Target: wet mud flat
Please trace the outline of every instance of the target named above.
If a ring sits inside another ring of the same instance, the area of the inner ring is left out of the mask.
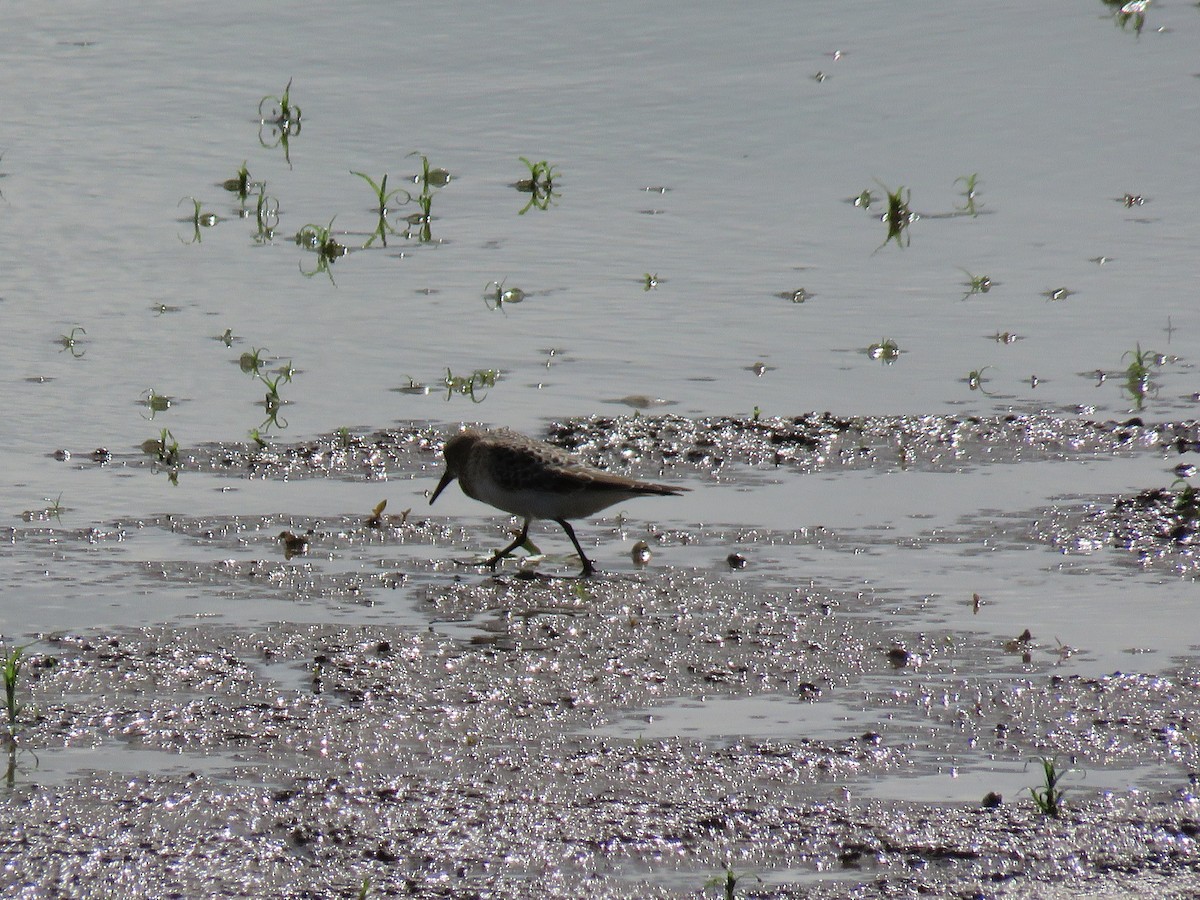
[[[358,897],[366,880],[370,897],[718,897],[729,865],[744,897],[897,897],[1196,896],[1200,891],[1200,735],[1200,665],[1194,656],[1131,660],[1125,671],[1082,675],[1061,667],[1065,650],[1044,635],[999,637],[930,620],[919,583],[869,586],[728,560],[731,546],[790,548],[842,555],[884,553],[913,538],[803,526],[793,530],[612,521],[588,529],[604,543],[645,537],[656,554],[651,564],[575,579],[569,556],[546,558],[539,573],[508,564],[494,577],[463,559],[504,539],[500,516],[455,523],[416,507],[375,517],[134,515],[78,529],[40,521],[12,529],[0,550],[12,567],[104,569],[111,591],[208,595],[277,605],[276,621],[241,621],[234,614],[137,626],[68,628],[38,635],[22,661],[23,710],[0,802],[0,883],[8,897]],[[1195,452],[1195,423],[1095,422],[1045,415],[994,418],[594,419],[552,425],[550,439],[621,472],[671,472],[695,485],[845,469],[958,469],[1120,455],[1154,454],[1168,471]],[[1192,578],[1191,506],[1183,484],[1023,511],[1007,542],[1060,549],[1102,546],[1138,577]],[[267,448],[208,446],[186,458],[183,477],[393,480],[433,473],[446,428],[416,427]],[[948,759],[982,774],[977,798],[932,802],[903,787],[945,770]],[[1041,784],[1037,756],[1058,760],[1067,791],[1057,818],[1039,813],[1025,788]],[[918,537],[928,547],[969,545],[992,527],[968,521]],[[753,700],[776,705],[795,726],[720,721]],[[149,466],[138,456],[93,459],[81,448],[79,466]],[[289,558],[279,534],[305,535],[305,552]],[[687,728],[659,728],[683,707],[692,711]],[[1141,771],[1156,773],[1152,787],[1127,787]]]

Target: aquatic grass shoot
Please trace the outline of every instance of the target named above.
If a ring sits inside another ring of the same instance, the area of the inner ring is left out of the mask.
[[[449,184],[452,179],[451,173],[444,168],[431,166],[427,156],[414,150],[409,156],[419,156],[422,163],[422,171],[411,177],[412,182],[421,187],[421,193],[428,193],[431,188],[440,188]]]
[[[177,207],[189,202],[193,205],[192,218],[181,220],[193,224],[194,232],[191,241],[185,241],[180,237],[180,241],[185,244],[202,242],[201,228],[211,228],[219,223],[220,219],[215,213],[204,210],[201,201],[191,196],[185,196],[177,203]]]
[[[910,209],[911,191],[901,186],[894,191],[877,181],[887,194],[887,210],[880,218],[887,226],[887,236],[880,249],[894,239],[898,246],[907,247],[910,243],[910,237],[907,233],[908,227],[920,217]]]
[[[306,271],[301,263],[300,270],[307,278],[323,272],[334,282],[329,267],[348,252],[347,247],[339,242],[333,237],[332,228],[336,215],[327,226],[311,223],[304,225],[297,233],[294,239],[297,244],[315,253],[317,257],[317,263],[312,271]]]
[[[485,285],[484,294],[485,306],[492,310],[503,310],[504,305],[520,303],[525,299],[526,293],[518,287],[506,288],[505,281],[498,282],[493,281]]]
[[[290,154],[290,138],[300,135],[302,111],[299,106],[291,103],[290,92],[292,79],[290,78],[281,96],[267,95],[260,100],[258,111],[260,119],[259,137],[260,145],[267,149],[282,147],[286,163],[291,167]],[[264,132],[270,128],[270,137],[273,142],[264,137]]]
[[[756,875],[752,876],[746,873],[737,873],[727,861],[722,873],[711,878],[705,882],[705,888],[715,887],[721,889],[724,900],[735,900],[737,884],[750,877],[762,884],[762,879]]]
[[[26,647],[21,645],[17,645],[12,647],[4,657],[3,665],[0,669],[4,684],[7,719],[10,741],[19,725],[18,721],[24,706],[17,699],[17,692],[19,684],[22,660]]]
[[[170,430],[163,427],[157,439],[150,439],[142,443],[141,448],[144,453],[154,458],[155,470],[161,469],[167,472],[168,478],[172,485],[178,485],[178,478],[182,465],[182,457],[179,443]]]
[[[274,239],[274,233],[279,221],[279,204],[277,199],[265,193],[265,184],[260,184],[255,209],[256,231],[254,238],[255,243],[260,244],[268,243]]]
[[[519,212],[520,216],[535,207],[543,211],[549,208],[553,198],[559,196],[553,189],[557,175],[557,167],[546,160],[534,162],[523,156],[518,158],[527,166],[529,177],[517,181],[513,186],[519,191],[531,195],[528,203]]]
[[[448,401],[456,394],[469,397],[473,403],[483,402],[487,395],[476,397],[476,391],[480,388],[493,388],[501,372],[496,369],[478,369],[466,376],[456,376],[447,368],[444,383],[447,391],[446,400]]]
[[[979,178],[977,172],[955,179],[954,185],[963,184],[962,194],[964,201],[963,206],[956,206],[956,211],[974,217],[979,215],[979,207],[977,195],[977,190]]]
[[[76,325],[71,329],[69,333],[60,335],[56,342],[60,344],[62,348],[61,352],[69,351],[75,359],[83,358],[87,350],[79,345],[80,336],[86,336],[86,330],[80,326]]]
[[[967,281],[963,283],[968,289],[961,299],[965,300],[972,295],[981,294],[986,294],[994,287],[998,285],[998,282],[994,282],[988,275],[975,275],[968,270],[960,267],[960,269],[967,277]]]
[[[370,186],[375,196],[376,205],[373,211],[377,212],[382,217],[386,217],[389,211],[389,204],[392,199],[402,195],[404,199],[402,205],[409,203],[413,199],[411,193],[403,188],[396,188],[391,191],[387,190],[388,174],[384,173],[378,182],[365,173],[351,170],[351,174],[361,178]]]
[[[234,177],[227,179],[221,183],[221,187],[225,190],[235,194],[243,201],[248,198],[251,183],[246,161],[244,161]]]
[[[882,361],[887,364],[891,364],[898,359],[902,351],[898,344],[895,340],[884,337],[880,342],[870,345],[866,351],[868,356],[873,359]]]
[[[1055,757],[1042,756],[1030,761],[1039,761],[1042,770],[1043,782],[1040,786],[1028,788],[1039,813],[1045,816],[1056,818],[1060,817],[1065,789],[1059,786],[1063,778],[1070,774],[1081,771],[1073,768],[1060,769]]]
[[[983,388],[984,380],[983,374],[991,366],[984,366],[981,368],[970,372],[965,380],[968,386],[971,391],[978,391],[986,396],[992,396],[991,393]]]
[[[300,106],[291,104],[290,93],[293,79],[289,78],[284,90],[280,96],[268,95],[263,97],[260,101],[258,109],[261,124],[271,124],[282,127],[295,126],[295,133],[299,132],[300,123],[302,112]]]
[[[167,411],[171,406],[174,398],[157,393],[153,388],[147,388],[141,395],[141,402],[150,410],[149,420],[153,420],[157,413]]]
[[[1161,355],[1151,351],[1142,351],[1138,342],[1134,349],[1122,354],[1122,360],[1130,360],[1124,372],[1123,390],[1133,400],[1138,410],[1142,410],[1146,397],[1158,389],[1151,377],[1152,365],[1161,366],[1165,360]]]

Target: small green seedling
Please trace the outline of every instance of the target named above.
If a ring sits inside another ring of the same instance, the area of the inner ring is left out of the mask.
[[[752,877],[746,873],[737,874],[729,863],[725,863],[723,873],[713,877],[705,883],[705,888],[714,887],[722,889],[724,900],[735,900],[736,887],[739,882],[751,877],[762,884],[762,879],[756,875]]]
[[[385,217],[389,210],[389,204],[392,199],[400,196],[404,197],[403,204],[409,203],[413,199],[410,192],[403,188],[397,188],[391,191],[387,189],[388,174],[385,172],[378,183],[365,173],[351,170],[351,174],[355,175],[368,183],[375,194],[376,204],[374,211]]]
[[[414,199],[420,211],[410,214],[406,219],[408,226],[403,236],[408,240],[416,240],[422,243],[428,243],[432,241],[432,232],[431,228],[432,218],[431,208],[433,196],[427,192]]]
[[[61,492],[52,500],[46,498],[49,504],[45,510],[46,517],[52,517],[61,524],[61,513],[67,509],[61,503],[62,493]]]
[[[152,388],[149,388],[141,394],[142,401],[150,411],[150,418],[152,421],[156,413],[163,412],[169,409],[173,403],[173,398],[168,396],[159,394]]]
[[[493,369],[484,369],[476,370],[468,376],[455,376],[449,368],[447,368],[444,384],[447,390],[446,400],[449,401],[455,393],[469,397],[473,403],[483,402],[487,395],[477,397],[476,392],[479,387],[492,388],[500,374],[499,370]]]
[[[181,243],[198,243],[202,242],[201,228],[211,228],[218,224],[220,219],[215,213],[204,211],[201,201],[191,196],[185,196],[178,202],[177,207],[189,201],[193,206],[193,214],[191,218],[182,220],[193,224],[194,232],[191,241],[185,241],[180,237]]]
[[[85,355],[86,350],[79,346],[79,335],[86,335],[86,331],[80,326],[74,326],[68,334],[64,334],[60,336],[57,342],[61,344],[62,348],[61,352],[70,351],[73,357],[77,359]]]
[[[279,205],[277,199],[265,193],[265,184],[260,185],[255,207],[256,231],[254,239],[259,245],[268,243],[274,239],[274,233],[279,221]]]
[[[290,94],[291,80],[290,78],[281,97],[269,96],[263,97],[259,105],[260,126],[259,133],[260,145],[267,149],[274,149],[277,145],[283,148],[285,160],[291,168],[290,153],[290,139],[300,134],[302,128],[300,107],[291,103]],[[263,132],[269,129],[274,143],[269,143]]]
[[[262,356],[263,352],[267,352],[267,348],[253,348],[252,351],[242,353],[239,358],[239,366],[242,372],[258,376],[264,361]]]
[[[907,233],[908,227],[920,217],[910,209],[911,191],[902,186],[893,191],[881,182],[877,182],[884,188],[888,201],[887,210],[880,218],[887,226],[887,236],[883,245],[880,245],[880,249],[892,240],[896,241],[898,246],[908,246],[910,242],[910,237]]]
[[[16,698],[20,675],[22,658],[26,647],[18,645],[13,647],[4,658],[3,666],[0,670],[4,684],[7,718],[11,738],[18,725],[18,720],[23,708]]]
[[[978,173],[973,173],[967,176],[961,176],[955,180],[954,185],[963,184],[963,191],[964,205],[955,208],[958,212],[974,216],[978,215],[977,197]]]
[[[275,125],[288,130],[294,125],[294,133],[298,133],[302,112],[299,106],[291,104],[290,95],[290,89],[292,85],[292,79],[290,78],[281,96],[268,95],[261,99],[258,109],[261,123]],[[264,114],[264,106],[268,108]]]
[[[307,278],[322,272],[326,273],[332,282],[332,277],[329,266],[348,252],[346,247],[332,237],[332,227],[336,215],[326,227],[311,223],[304,225],[295,236],[295,243],[316,253],[317,257],[317,266],[310,272],[304,270],[301,263],[301,271]]]
[[[1152,373],[1151,366],[1161,366],[1166,360],[1162,355],[1151,351],[1142,351],[1139,342],[1134,349],[1123,354],[1122,359],[1130,361],[1124,372],[1125,379],[1122,388],[1134,401],[1137,409],[1141,410],[1147,397],[1158,389],[1151,377]]]
[[[1058,818],[1062,809],[1062,800],[1066,790],[1058,786],[1066,775],[1079,771],[1073,768],[1059,769],[1055,758],[1042,756],[1034,759],[1041,765],[1044,782],[1041,786],[1029,788],[1033,800],[1037,809],[1041,814],[1054,818]]]
[[[419,156],[422,163],[422,171],[411,178],[412,182],[421,187],[421,193],[427,193],[432,188],[440,188],[449,184],[453,178],[450,172],[443,168],[431,168],[428,157],[414,150],[409,156]]]
[[[529,177],[518,181],[513,185],[518,191],[531,194],[530,200],[518,214],[523,215],[531,208],[536,207],[544,211],[548,208],[553,197],[559,196],[552,190],[557,177],[557,167],[545,160],[534,162],[523,156],[519,158],[529,170]]]
[[[984,381],[983,374],[991,366],[985,366],[977,370],[972,370],[968,375],[966,379],[968,386],[971,391],[978,391],[987,396],[991,396],[990,392],[983,388]]]
[[[235,194],[242,200],[248,199],[250,183],[250,175],[245,160],[234,177],[225,180],[221,185],[224,190]]]
[[[966,275],[968,280],[963,283],[968,289],[962,298],[964,300],[973,295],[978,294],[985,294],[998,284],[986,275],[975,275],[966,269],[960,267],[960,270]]]
[[[870,358],[887,363],[891,363],[898,359],[902,351],[897,342],[889,338],[883,338],[880,342],[873,344],[868,347],[866,352]]]
[[[485,285],[484,296],[486,306],[493,310],[503,310],[504,305],[520,303],[525,299],[526,294],[522,289],[515,287],[510,289],[505,287],[505,282],[492,281]]]

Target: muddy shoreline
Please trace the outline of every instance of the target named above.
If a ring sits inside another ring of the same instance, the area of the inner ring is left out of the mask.
[[[721,895],[709,882],[731,864],[740,897],[892,897],[1195,896],[1199,894],[1200,669],[1195,658],[1155,659],[1153,668],[1090,676],[1058,674],[1054,642],[1038,634],[1022,645],[937,626],[916,607],[898,612],[883,592],[721,567],[734,538],[726,529],[668,528],[649,534],[662,557],[648,568],[576,580],[551,557],[540,575],[507,568],[494,578],[463,562],[459,548],[494,543],[498,531],[413,510],[371,525],[366,517],[130,517],[78,530],[40,521],[12,529],[6,552],[53,564],[76,554],[169,533],[204,547],[203,558],[130,561],[137,581],[279,600],[279,621],[250,626],[187,620],[139,628],[82,628],[38,635],[24,659],[25,712],[12,747],[0,811],[0,881],[9,897],[356,897],[366,879],[370,896],[643,898]],[[551,426],[548,438],[603,466],[724,481],[760,480],[764,472],[918,468],[936,470],[1152,453],[1169,469],[1198,449],[1196,423],[1095,422],[1051,416],[843,419],[825,414],[764,421],[662,417],[581,420]],[[205,446],[181,462],[183,477],[384,480],[431,473],[445,428],[416,426],[269,448]],[[1143,569],[1190,579],[1192,550],[1175,489],[1145,497],[1099,497],[1054,511],[1036,509],[1014,543],[1099,542]],[[627,737],[628,719],[686,698],[774,697],[815,713],[833,701],[876,715],[879,725],[808,739]],[[1017,769],[1042,756],[1074,770],[1059,818],[1040,815],[1027,793],[1006,792],[998,805],[875,799],[867,786],[932,771],[938,759],[971,755]],[[405,623],[289,622],[287,603],[369,604],[383,590],[408,598]],[[1164,771],[1161,790],[1110,790],[1100,774],[1107,767]],[[752,535],[772,547],[837,546],[839,534],[801,528]],[[140,454],[72,452],[79,466],[154,467]],[[309,558],[284,559],[277,540],[283,526],[313,535]],[[116,768],[54,767],[64,755],[88,751]],[[893,586],[918,596],[922,585]]]

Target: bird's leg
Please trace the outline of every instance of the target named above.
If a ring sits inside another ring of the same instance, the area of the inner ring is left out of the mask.
[[[585,554],[578,540],[572,527],[566,519],[558,519],[554,520],[563,527],[574,546],[578,554],[583,565],[581,576],[589,576],[596,573],[596,569]]]
[[[486,564],[494,571],[501,560],[512,553],[516,549],[524,544],[527,540],[527,535],[530,525],[531,519],[526,518],[522,528],[518,536],[512,543],[502,550],[497,552]]]

